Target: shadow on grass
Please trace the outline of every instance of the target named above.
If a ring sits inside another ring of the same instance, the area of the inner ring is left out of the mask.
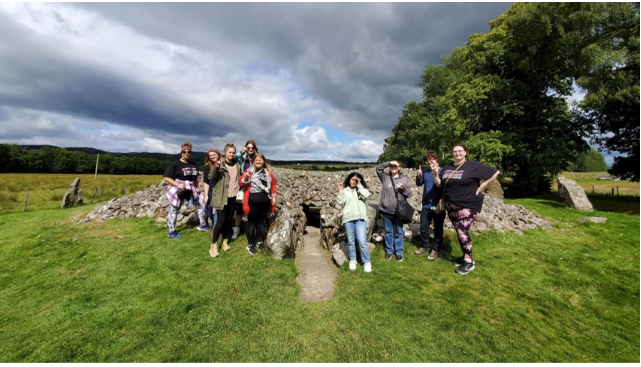
[[[454,234],[445,232],[444,235],[443,242],[439,248],[439,257],[446,260],[450,260],[452,257],[451,253],[452,251],[452,241],[454,241],[456,246],[459,246],[456,238],[453,239],[448,236],[455,236]],[[410,243],[418,249],[421,247],[421,242],[410,241]],[[433,241],[433,237],[431,236],[429,241]],[[429,230],[432,232],[432,229]]]
[[[631,215],[639,215],[640,205],[640,199],[636,196],[616,196],[597,194],[587,194],[588,198],[596,211],[610,212],[615,213],[621,213]],[[566,206],[563,200],[555,193],[550,193],[536,198],[538,204],[546,205],[556,209],[564,208]]]

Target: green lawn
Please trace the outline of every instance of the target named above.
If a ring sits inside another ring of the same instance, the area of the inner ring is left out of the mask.
[[[461,254],[456,241],[447,244],[443,259],[432,262],[412,254],[416,246],[407,242],[405,262],[385,262],[380,246],[372,253],[373,273],[365,274],[360,266],[353,273],[344,266],[339,273],[336,292],[332,300],[314,304],[299,302],[296,269],[292,260],[275,260],[263,254],[251,257],[244,248],[244,236],[232,244],[232,250],[215,260],[208,256],[208,234],[183,228],[181,240],[167,239],[165,231],[148,218],[78,225],[72,219],[91,208],[0,214],[0,362],[543,362],[639,362],[640,337],[639,332],[639,216],[612,212],[589,213],[609,218],[603,225],[577,223],[575,219],[589,214],[571,210],[554,201],[542,198],[511,200],[549,219],[554,229],[526,231],[524,235],[490,233],[474,236],[476,269],[466,276],[457,275],[447,258]]]

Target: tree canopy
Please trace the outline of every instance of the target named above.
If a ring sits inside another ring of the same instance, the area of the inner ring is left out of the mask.
[[[516,3],[502,15],[491,21],[489,33],[471,35],[466,45],[456,48],[437,65],[427,64],[419,84],[423,89],[423,101],[409,102],[385,143],[380,160],[396,159],[407,165],[417,165],[426,149],[439,151],[443,159],[450,159],[450,148],[458,142],[467,142],[471,157],[493,165],[512,176],[513,182],[510,192],[514,195],[523,196],[550,191],[552,178],[568,167],[579,154],[590,150],[586,140],[591,138],[605,150],[615,150],[627,153],[627,158],[618,158],[613,169],[632,168],[634,160],[638,163],[639,121],[639,7],[628,3]],[[579,104],[567,103],[576,86],[585,92],[585,99]],[[638,180],[639,164],[635,168],[622,175]]]
[[[37,149],[25,150],[22,146],[11,144],[0,144],[0,173],[95,173],[96,155],[77,151],[72,151],[61,148],[47,146]],[[170,162],[149,158],[114,156],[110,154],[101,154],[99,160],[98,173],[105,174],[163,174]]]
[[[608,169],[604,157],[595,148],[590,148],[590,150],[582,153],[577,156],[574,162],[571,162],[567,169],[574,172],[606,172]]]

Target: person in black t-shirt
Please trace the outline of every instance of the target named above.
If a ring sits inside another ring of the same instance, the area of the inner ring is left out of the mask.
[[[435,183],[439,187],[444,187],[443,198],[448,215],[456,232],[463,255],[452,263],[458,267],[456,273],[465,274],[474,269],[474,262],[472,258],[472,243],[469,233],[469,229],[476,219],[483,206],[483,193],[486,186],[498,176],[501,171],[480,162],[466,159],[467,150],[464,144],[458,144],[453,147],[452,153],[455,160],[452,164],[444,166],[440,174],[438,168],[438,162],[431,161],[430,165]],[[485,180],[481,185],[480,180]]]
[[[197,206],[200,223],[198,230],[209,230],[206,221],[204,202],[204,196],[202,195],[198,186],[198,171],[197,166],[194,162],[189,160],[192,152],[192,145],[188,142],[181,144],[181,158],[172,162],[166,170],[163,176],[163,180],[168,184],[167,195],[170,202],[168,213],[167,222],[169,229],[168,236],[172,238],[182,238],[175,230],[175,225],[179,209],[182,205],[184,199],[195,198],[194,202]],[[188,185],[194,189],[187,191],[179,191],[188,189]]]

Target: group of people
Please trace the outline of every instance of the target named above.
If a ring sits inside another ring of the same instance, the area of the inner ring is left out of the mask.
[[[276,180],[269,168],[265,156],[259,152],[255,141],[249,139],[238,153],[233,143],[226,144],[221,155],[220,151],[214,148],[208,151],[204,161],[203,180],[204,193],[199,189],[198,171],[194,162],[189,159],[192,153],[192,145],[188,142],[181,144],[181,158],[171,163],[164,174],[164,181],[169,185],[166,192],[170,204],[167,220],[169,230],[168,237],[175,238],[182,237],[174,230],[179,209],[186,199],[197,206],[200,224],[197,229],[203,231],[210,231],[211,243],[209,253],[211,257],[220,257],[219,248],[225,251],[230,251],[229,241],[238,237],[243,216],[247,219],[246,231],[248,242],[246,249],[252,255],[263,249],[266,235],[263,224],[268,214],[274,212],[276,200]],[[217,243],[222,238],[222,245]],[[207,223],[211,220],[211,228]],[[236,205],[241,201],[243,205]]]
[[[210,149],[207,153],[203,175],[204,193],[199,190],[197,165],[189,159],[192,152],[190,142],[183,143],[181,147],[181,158],[171,163],[163,177],[169,186],[166,193],[170,204],[167,220],[170,238],[181,238],[175,229],[178,210],[186,199],[197,206],[200,223],[197,230],[210,231],[211,243],[209,252],[212,257],[220,256],[218,241],[222,237],[222,251],[229,251],[229,237],[234,241],[238,236],[243,215],[246,219],[247,251],[253,255],[264,248],[266,232],[263,224],[269,213],[274,213],[276,200],[276,180],[269,168],[264,155],[259,153],[255,141],[249,139],[239,153],[231,142],[224,146],[223,155],[216,149]],[[482,209],[484,188],[500,174],[499,170],[477,161],[467,159],[467,149],[464,144],[456,144],[452,150],[453,162],[440,168],[438,154],[428,149],[422,158],[427,166],[424,172],[420,166],[416,173],[415,183],[417,187],[423,186],[422,205],[420,215],[421,247],[413,253],[417,255],[429,253],[427,260],[436,260],[443,241],[443,227],[446,213],[456,231],[462,255],[453,261],[457,273],[465,274],[474,269],[471,238],[468,231]],[[381,197],[378,210],[383,220],[385,229],[385,260],[404,261],[404,236],[402,219],[398,212],[399,204],[412,195],[411,183],[408,177],[403,174],[401,165],[396,161],[380,163],[375,169],[382,186]],[[357,269],[357,243],[365,272],[371,272],[372,268],[367,240],[367,222],[366,201],[371,196],[363,176],[357,172],[351,172],[339,186],[337,204],[342,206],[342,221],[348,242],[349,270]],[[433,222],[435,239],[430,240],[429,227]],[[207,219],[211,220],[213,229],[208,226]]]
[[[467,149],[464,144],[457,144],[452,148],[453,163],[440,167],[437,153],[430,150],[424,154],[423,160],[430,169],[424,172],[420,166],[417,170],[415,182],[417,187],[423,186],[422,204],[420,217],[421,239],[421,247],[414,253],[418,256],[429,252],[428,260],[436,260],[443,241],[443,228],[446,212],[455,230],[463,255],[453,261],[457,273],[466,274],[475,268],[472,256],[472,242],[468,231],[482,209],[484,188],[500,174],[499,170],[477,161],[467,159]],[[375,169],[382,186],[381,197],[378,210],[384,222],[385,232],[385,260],[391,260],[393,254],[396,261],[404,261],[404,240],[403,223],[398,210],[400,201],[406,201],[412,194],[411,185],[408,177],[403,175],[401,166],[396,160],[379,164]],[[370,195],[365,182],[360,174],[352,172],[339,187],[338,204],[343,206],[343,222],[348,240],[349,268],[354,271],[357,267],[355,242],[358,242],[361,257],[365,273],[371,271],[370,255],[366,239],[366,209],[365,202]],[[430,241],[429,228],[432,222],[434,227],[434,240]]]

